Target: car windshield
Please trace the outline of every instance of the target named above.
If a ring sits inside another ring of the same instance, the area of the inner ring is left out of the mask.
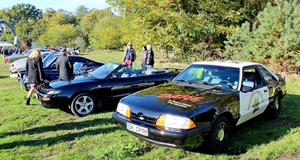
[[[29,51],[24,54],[24,55],[29,56],[33,50],[34,49],[30,49]]]
[[[58,56],[53,56],[52,58],[45,63],[44,63],[43,67],[46,68],[50,66],[53,62],[54,61],[56,61],[57,57]]]
[[[224,83],[229,84],[232,86],[237,86],[239,82],[239,68],[226,67],[222,66],[204,65],[193,64],[186,69],[172,81],[174,82],[189,83],[203,84],[214,85]]]
[[[113,71],[121,65],[121,64],[110,62],[109,62],[93,71],[93,72],[90,73],[90,75],[98,79],[104,79],[106,77]]]

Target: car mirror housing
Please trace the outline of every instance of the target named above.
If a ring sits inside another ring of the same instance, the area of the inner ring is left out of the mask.
[[[241,91],[244,92],[249,92],[253,90],[253,87],[248,86],[244,86],[243,84],[242,89]]]

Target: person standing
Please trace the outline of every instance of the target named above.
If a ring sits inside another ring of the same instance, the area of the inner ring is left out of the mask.
[[[154,64],[154,53],[152,49],[152,45],[148,44],[147,47],[147,51],[145,59],[145,63],[147,70],[149,68],[153,68]]]
[[[143,45],[142,48],[141,64],[142,70],[145,71],[146,69],[145,58],[146,60],[147,49],[146,45]]]
[[[62,48],[61,50],[61,54],[57,60],[56,61],[57,64],[56,67],[59,72],[59,80],[70,82],[73,78],[74,79],[73,71],[73,67],[71,59],[68,56],[65,48]]]
[[[127,47],[125,51],[124,52],[123,60],[123,64],[128,66],[129,69],[131,69],[134,61],[135,61],[136,57],[136,53],[134,49],[133,47],[132,49],[132,44],[130,41],[127,45]]]
[[[36,47],[28,57],[26,63],[26,74],[28,77],[28,82],[27,82],[30,88],[29,92],[28,90],[28,94],[25,105],[30,105],[30,99],[32,95],[35,91],[38,85],[42,83],[46,77],[44,72],[43,67],[42,59],[40,49],[39,51]]]

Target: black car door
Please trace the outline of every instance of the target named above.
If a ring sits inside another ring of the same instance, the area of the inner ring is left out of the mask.
[[[131,71],[130,72],[132,73],[126,73],[126,69],[122,68],[112,74],[110,75],[112,76],[107,77],[106,82],[107,85],[105,87],[107,92],[106,96],[112,100],[110,101],[117,101],[121,98],[137,91],[153,86],[155,83],[147,79],[148,76],[142,74],[141,70]]]

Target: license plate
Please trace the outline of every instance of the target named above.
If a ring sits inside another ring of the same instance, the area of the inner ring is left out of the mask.
[[[127,123],[126,128],[131,131],[145,136],[148,136],[148,128],[143,127],[129,123]]]

